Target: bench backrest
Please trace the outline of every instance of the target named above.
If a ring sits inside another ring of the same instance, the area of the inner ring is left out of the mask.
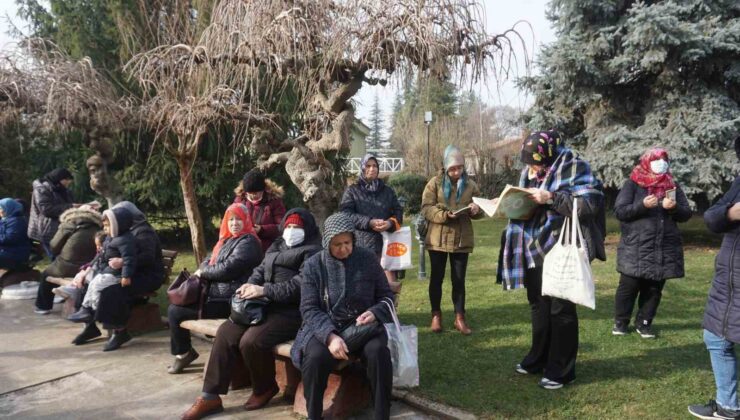
[[[169,280],[171,273],[173,267],[178,253],[177,251],[164,249],[162,251],[163,260],[163,264],[165,271],[165,283],[169,283]]]

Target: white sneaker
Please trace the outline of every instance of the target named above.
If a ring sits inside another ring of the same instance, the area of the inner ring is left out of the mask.
[[[36,307],[35,306],[34,313],[41,315],[47,315],[51,313],[51,310],[46,310],[40,309]]]

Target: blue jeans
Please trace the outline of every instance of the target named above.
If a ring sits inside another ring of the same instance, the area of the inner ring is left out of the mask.
[[[718,405],[725,409],[732,410],[739,410],[737,395],[737,360],[734,348],[734,343],[716,335],[705,329],[703,332],[703,336],[706,347],[709,352],[717,390],[716,393],[716,401]]]

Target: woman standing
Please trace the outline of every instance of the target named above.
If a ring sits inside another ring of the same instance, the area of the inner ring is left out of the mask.
[[[59,218],[63,212],[75,206],[72,195],[68,188],[73,181],[73,175],[66,168],[58,168],[48,173],[43,177],[33,181],[33,190],[30,217],[28,229],[28,237],[40,242],[48,256],[53,259],[54,255],[51,251],[50,242],[59,227]]]
[[[382,269],[372,251],[354,245],[354,223],[346,213],[337,213],[326,219],[323,240],[323,250],[306,261],[302,274],[300,311],[304,322],[291,349],[291,357],[295,366],[301,370],[309,419],[321,419],[323,414],[323,399],[329,376],[334,367],[342,360],[348,360],[350,351],[340,334],[347,327],[353,325],[367,325],[375,330],[351,354],[360,357],[365,366],[371,389],[375,419],[388,419],[390,414],[392,382],[392,368],[390,352],[387,345],[387,336],[381,323],[391,321],[390,308],[393,304],[393,296]]]
[[[246,206],[254,224],[254,228],[261,242],[262,250],[267,250],[275,239],[279,237],[279,226],[286,212],[282,198],[284,190],[266,178],[259,170],[253,170],[245,174],[241,183],[235,190],[236,196],[234,202],[242,204]]]
[[[615,323],[612,331],[613,335],[626,335],[636,299],[639,303],[635,321],[636,331],[644,338],[655,338],[651,326],[661,299],[666,279],[684,277],[684,265],[682,238],[677,223],[687,221],[692,215],[685,193],[675,183],[669,169],[668,153],[663,148],[653,148],[645,152],[620,191],[615,203],[614,214],[621,223],[621,237],[617,252],[617,270],[620,274],[620,280],[615,297]],[[667,191],[672,191],[672,198],[667,196]]]
[[[507,227],[503,259],[502,276],[507,290],[526,287],[528,300],[531,308],[532,342],[529,352],[515,369],[520,374],[544,373],[539,385],[546,389],[557,389],[575,380],[575,364],[578,351],[578,321],[575,304],[566,300],[542,295],[542,268],[545,255],[556,243],[565,218],[572,214],[574,197],[578,202],[578,215],[583,231],[590,260],[595,258],[606,260],[603,241],[605,233],[604,199],[601,184],[592,174],[589,164],[564,147],[557,132],[551,131],[540,131],[532,134],[524,141],[521,152],[521,161],[526,165],[521,174],[519,187],[530,189],[533,200],[540,206],[529,220],[510,220]]]
[[[403,210],[398,201],[394,190],[378,178],[379,172],[379,166],[376,157],[371,154],[366,154],[361,161],[360,177],[356,183],[348,187],[344,193],[340,206],[340,211],[349,213],[355,226],[355,233],[356,245],[367,248],[374,252],[380,261],[383,245],[382,231],[393,232],[400,228],[403,222]],[[384,271],[390,287],[396,293],[400,293],[401,283],[396,281],[396,274],[392,271]]]
[[[227,320],[218,329],[205,375],[202,395],[181,418],[191,420],[224,410],[220,396],[227,393],[237,359],[241,358],[249,373],[252,386],[252,394],[243,407],[247,410],[256,410],[265,406],[279,391],[275,378],[275,357],[273,353],[274,346],[294,338],[301,324],[301,316],[299,311],[300,293],[300,270],[308,258],[321,250],[321,237],[313,216],[305,209],[297,208],[289,211],[281,224],[281,235],[267,251],[264,260],[254,271],[246,284],[239,288],[236,293],[246,299],[269,298],[264,322],[249,327]]]
[[[262,251],[246,208],[240,204],[232,204],[226,211],[222,220],[218,240],[211,254],[194,274],[204,280],[208,286],[206,299],[203,303],[201,317],[206,319],[213,318],[227,318],[230,313],[230,301],[235,291],[246,282],[255,267],[259,265],[262,259]],[[190,332],[178,326],[184,321],[199,319],[199,305],[183,306],[171,304],[168,309],[168,317],[171,335],[171,353],[175,358],[167,373],[177,374],[200,356],[192,346]]]
[[[429,290],[428,290],[432,313],[431,330],[436,333],[443,330],[441,310],[442,285],[448,257],[451,265],[452,293],[452,300],[455,312],[454,328],[466,336],[472,333],[465,320],[465,279],[469,254],[474,250],[474,235],[471,219],[480,219],[483,215],[478,206],[472,203],[472,197],[480,194],[477,184],[468,177],[462,152],[456,146],[448,145],[444,153],[444,171],[430,180],[423,191],[421,211],[428,224],[425,245],[429,252],[431,268]],[[453,213],[468,206],[469,209],[457,214]]]

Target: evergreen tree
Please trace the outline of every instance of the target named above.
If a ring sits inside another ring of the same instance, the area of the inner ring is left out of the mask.
[[[538,61],[540,75],[523,80],[523,85],[535,91],[536,102],[527,119],[531,129],[557,128],[565,134],[566,143],[583,152],[607,186],[619,189],[642,152],[651,146],[667,147],[672,163],[672,170],[682,188],[696,200],[716,198],[737,172],[736,159],[731,151],[734,138],[740,133],[740,11],[736,0],[649,1],[553,0],[548,13],[558,32],[558,40],[543,49]]]
[[[367,139],[367,148],[375,153],[382,148],[382,143],[384,142],[383,135],[383,127],[384,123],[382,113],[379,104],[379,98],[377,92],[376,92],[371,113],[371,119],[370,134]]]

